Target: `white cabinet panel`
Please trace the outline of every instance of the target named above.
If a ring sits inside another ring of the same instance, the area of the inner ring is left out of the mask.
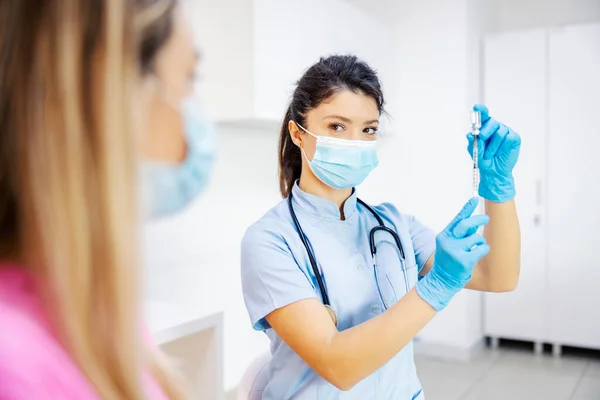
[[[551,179],[549,189],[549,245],[550,329],[552,341],[578,346],[600,348],[600,319],[597,314],[600,307],[600,262],[599,258],[600,204],[600,125],[597,120],[600,115],[600,24],[572,27],[550,33],[550,106],[549,175]]]
[[[490,109],[490,115],[502,121],[506,121],[524,138],[520,159],[515,170],[517,194],[516,198],[522,234],[521,276],[518,288],[514,292],[499,294],[485,293],[484,324],[485,335],[490,336],[543,342],[547,336],[545,312],[546,271],[545,252],[545,226],[543,197],[545,168],[545,154],[544,149],[546,129],[546,72],[547,36],[545,31],[539,30],[503,34],[486,37],[484,44],[484,100]]]
[[[323,57],[334,54],[355,54],[379,72],[379,77],[385,85],[395,72],[391,68],[393,57],[389,50],[393,47],[390,33],[381,22],[369,14],[342,0],[254,0],[254,28],[253,32],[254,60],[254,113],[261,118],[280,120],[283,116],[296,82],[306,69]]]
[[[305,0],[301,2],[292,0],[187,0],[183,3],[201,53],[200,74],[203,78],[199,83],[198,91],[218,120],[234,125],[265,127],[270,128],[275,122],[275,132],[284,112],[295,84],[305,70],[324,55],[353,53],[379,71],[380,78],[386,87],[395,76],[393,52],[388,51],[393,47],[393,36],[388,28],[378,20],[367,13],[342,0]]]
[[[495,116],[510,123],[523,137],[522,155],[515,173],[517,181],[517,201],[522,233],[522,267],[519,287],[513,294],[485,295],[485,331],[486,335],[600,349],[600,320],[594,316],[600,305],[600,263],[597,256],[597,240],[600,227],[600,158],[597,154],[600,147],[600,126],[597,122],[600,108],[600,24],[589,24],[569,27],[553,31],[506,33],[486,38],[484,68],[485,99]]]

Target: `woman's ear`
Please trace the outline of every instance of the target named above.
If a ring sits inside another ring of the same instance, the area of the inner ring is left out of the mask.
[[[295,145],[302,149],[303,146],[302,133],[295,121],[291,120],[288,123],[288,128],[290,135],[291,139]]]

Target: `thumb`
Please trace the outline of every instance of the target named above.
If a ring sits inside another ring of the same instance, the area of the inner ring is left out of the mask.
[[[481,122],[482,124],[486,122],[490,117],[489,116],[489,111],[488,109],[485,105],[481,104],[475,104],[473,107],[473,111],[475,111],[480,112],[481,118]]]

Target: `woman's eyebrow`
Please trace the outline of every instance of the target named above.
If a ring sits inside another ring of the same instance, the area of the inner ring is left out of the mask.
[[[349,124],[351,124],[353,121],[349,118],[337,115],[329,115],[323,118],[326,119],[335,119],[340,120]],[[365,122],[364,124],[367,125],[376,123],[380,123],[378,119],[373,119],[375,120],[370,120]]]
[[[352,120],[346,117],[341,116],[337,115],[329,115],[323,118],[326,119],[337,119],[347,123],[350,124],[352,123]]]

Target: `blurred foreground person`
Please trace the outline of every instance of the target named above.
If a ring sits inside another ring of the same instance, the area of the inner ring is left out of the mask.
[[[141,222],[137,216],[168,215],[190,202],[204,186],[212,159],[212,130],[183,99],[190,94],[195,61],[191,35],[175,0],[94,1],[90,0],[1,0],[0,5],[0,400],[59,399],[179,399],[185,397],[152,343],[141,318],[138,235]],[[157,196],[157,188],[175,191]]]

